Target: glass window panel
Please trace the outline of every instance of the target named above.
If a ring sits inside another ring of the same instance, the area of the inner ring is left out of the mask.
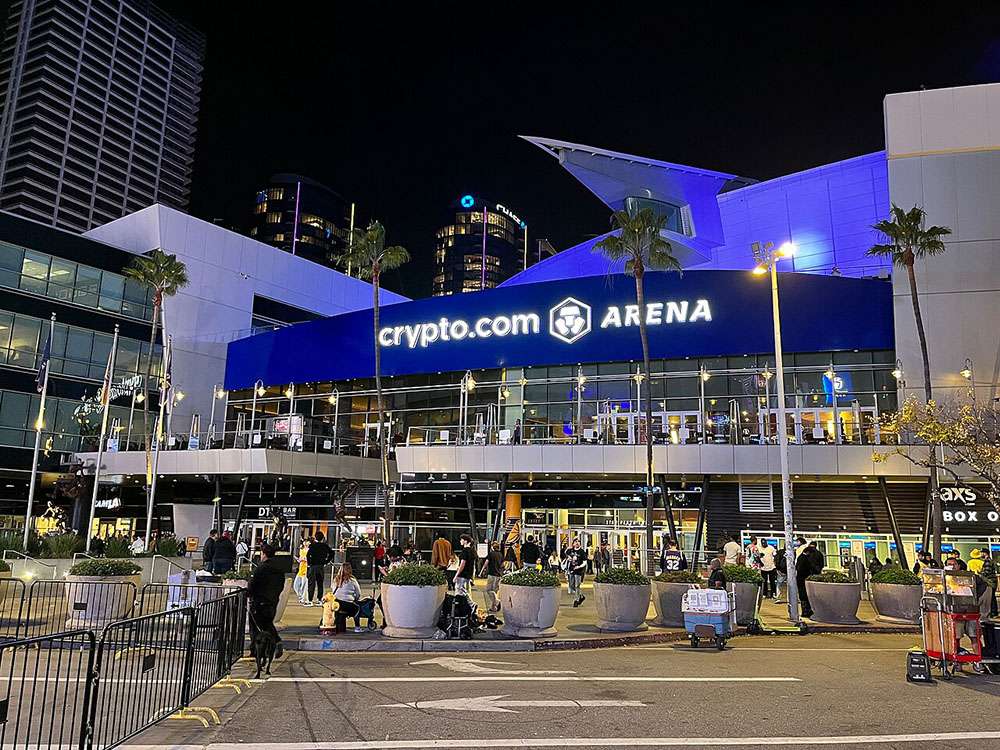
[[[47,290],[47,283],[49,270],[50,256],[32,251],[25,251],[21,273],[20,288],[34,293],[45,294]]]
[[[99,295],[101,280],[101,270],[80,266],[77,273],[77,282],[74,300],[76,303],[90,307],[97,307],[99,299]]]
[[[73,287],[75,283],[78,264],[58,258],[53,258],[49,271],[48,297],[72,302],[73,294]]]
[[[609,399],[615,401],[626,401],[630,399],[633,391],[632,382],[628,380],[622,380],[618,381],[607,381],[598,383],[598,398],[602,400]]]
[[[7,350],[9,347],[14,318],[13,314],[5,312],[0,312],[0,361],[6,362]]]
[[[41,320],[19,315],[15,316],[10,345],[11,351],[9,362],[21,367],[34,368],[35,363]]]
[[[66,342],[68,333],[68,326],[57,324],[54,329],[50,363],[51,361],[52,372],[63,372]]]
[[[112,336],[107,334],[95,333],[93,337],[93,348],[90,358],[89,378],[98,379],[103,380],[113,340]]]
[[[132,279],[126,278],[124,282],[124,301],[122,307],[122,313],[133,317],[149,319],[149,312],[146,306],[147,294],[148,287],[144,284]]]
[[[119,346],[116,358],[116,371],[127,375],[139,372],[138,368],[139,364],[141,346],[140,342],[133,339],[120,338],[119,342]]]
[[[0,285],[15,288],[19,287],[20,274],[22,266],[23,256],[23,250],[9,244],[0,242]]]
[[[90,373],[91,354],[93,346],[93,333],[82,329],[72,328],[68,332],[66,348],[66,361],[64,370],[65,374],[83,377],[88,377]]]
[[[23,441],[23,431],[28,422],[29,396],[25,394],[7,391],[3,393],[0,402],[0,444],[11,445],[21,445]]]
[[[122,299],[124,291],[124,277],[108,272],[104,272],[101,279],[99,308],[115,312],[120,312],[122,308]]]
[[[697,397],[699,394],[698,381],[698,377],[674,377],[666,381],[667,397]]]

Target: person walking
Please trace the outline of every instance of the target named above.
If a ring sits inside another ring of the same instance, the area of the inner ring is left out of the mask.
[[[261,562],[254,571],[248,583],[248,591],[251,632],[260,631],[269,632],[275,644],[274,656],[279,659],[283,653],[283,645],[274,622],[281,593],[284,587],[284,574],[274,559],[275,549],[270,545],[265,543],[260,546]],[[251,636],[251,645],[256,640]]]
[[[474,576],[477,558],[474,546],[474,539],[468,534],[461,534],[460,539],[460,548],[457,554],[458,564],[455,574],[455,595],[469,595],[469,586]]]
[[[528,535],[525,542],[521,547],[521,559],[522,567],[526,569],[536,569],[542,556],[540,548],[534,539],[533,535]]]
[[[777,572],[776,579],[774,599],[775,603],[782,603],[781,596],[782,587],[785,586],[787,592],[787,548],[783,546],[778,549],[775,559],[776,571]]]
[[[593,559],[593,567],[595,574],[597,574],[612,567],[612,559],[610,550],[607,541],[602,541],[595,553]]]
[[[343,562],[333,579],[332,588],[333,597],[338,606],[335,616],[334,633],[342,633],[346,631],[346,622],[348,617],[353,617],[355,622],[354,633],[361,633],[359,613],[360,609],[358,603],[361,598],[361,589],[357,580],[353,575],[352,565],[348,562]]]
[[[386,547],[381,538],[378,538],[373,553],[373,579],[374,583],[378,583],[381,578],[380,569],[385,565],[386,551]]]
[[[310,544],[309,538],[305,538],[302,542],[296,559],[298,563],[298,567],[296,575],[293,581],[293,589],[297,597],[300,604],[307,604],[308,582],[308,567],[307,556]]]
[[[561,561],[558,553],[554,548],[550,548],[547,557],[547,568],[549,572],[558,575],[561,571]]]
[[[214,528],[210,530],[209,535],[204,544],[202,557],[203,561],[203,568],[210,573],[214,573],[213,561],[215,549],[219,535],[218,529]]]
[[[567,552],[564,565],[567,573],[569,593],[574,596],[573,607],[578,607],[586,598],[581,591],[588,564],[588,558],[587,551],[582,548],[581,540],[577,537],[573,541],[572,546]]]
[[[503,575],[503,562],[499,542],[493,541],[487,556],[487,583],[485,591],[486,607],[487,612],[498,612],[501,608],[498,595],[500,580]]]
[[[763,579],[762,588],[762,596],[768,599],[772,599],[776,597],[777,585],[777,572],[776,557],[777,553],[774,547],[769,544],[767,539],[761,538],[758,543],[758,551],[760,570]]]
[[[504,567],[506,572],[511,572],[519,568],[519,563],[516,550],[514,544],[508,544],[504,556]]]
[[[446,538],[443,533],[439,533],[432,546],[431,557],[431,565],[437,568],[446,574],[453,555],[453,550],[451,542]],[[452,581],[452,577],[448,577],[450,587]]]
[[[129,551],[134,557],[142,554],[146,551],[146,546],[142,536],[139,534],[135,534],[132,542],[129,547]]]
[[[307,563],[307,574],[308,586],[306,606],[320,606],[324,593],[324,587],[325,567],[332,558],[334,553],[326,542],[322,532],[317,532],[309,547],[306,557]]]
[[[812,618],[813,612],[808,596],[806,581],[810,575],[821,573],[825,566],[825,556],[818,550],[815,540],[805,545],[804,549],[800,554],[796,564],[796,582],[800,599],[802,616],[808,618]]]
[[[755,570],[760,570],[760,562],[758,537],[752,536],[750,542],[744,550],[744,564],[748,567]]]
[[[234,569],[236,558],[236,547],[232,540],[230,532],[227,531],[222,534],[215,547],[213,557],[213,569],[215,574],[218,575]]]
[[[727,534],[726,539],[721,549],[725,554],[724,565],[736,565],[742,563],[743,550],[740,543]]]

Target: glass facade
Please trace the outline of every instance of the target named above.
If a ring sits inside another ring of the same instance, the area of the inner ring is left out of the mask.
[[[38,415],[40,396],[34,393],[25,393],[0,389],[0,446],[32,448],[36,437],[34,426]],[[67,452],[81,450],[81,432],[87,433],[86,423],[81,431],[81,424],[74,415],[81,405],[79,401],[48,396],[46,400],[46,410],[42,438],[42,446],[47,451]],[[129,407],[111,406],[111,419],[118,418],[122,429],[127,429]],[[101,416],[98,411],[90,415],[89,423],[99,428]],[[141,412],[136,410],[135,421],[137,434],[141,427]]]
[[[71,304],[145,321],[151,320],[153,314],[152,289],[120,274],[60,258],[0,241],[0,287],[17,290]]]

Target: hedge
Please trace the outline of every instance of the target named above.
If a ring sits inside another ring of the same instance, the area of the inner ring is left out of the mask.
[[[806,580],[822,583],[836,583],[841,584],[856,583],[842,572],[830,570],[808,576]]]
[[[653,580],[658,582],[671,583],[698,584],[702,583],[702,578],[698,575],[690,571],[665,571],[655,576]]]
[[[105,559],[87,559],[73,565],[68,573],[73,576],[91,576],[95,577],[116,576],[129,576],[138,574],[142,571],[139,565],[125,560]]]
[[[649,585],[649,579],[645,576],[636,571],[625,568],[610,568],[599,573],[595,578],[595,583],[625,585]]]
[[[890,566],[882,569],[871,577],[871,583],[907,585],[921,585],[921,578],[916,574],[908,570],[904,570],[896,566]]]
[[[409,563],[401,565],[388,572],[382,579],[382,583],[393,585],[422,587],[427,586],[438,586],[445,585],[447,581],[445,574],[437,568],[426,564]]]
[[[500,583],[504,585],[536,587],[542,587],[546,588],[557,587],[560,585],[558,576],[552,573],[531,569],[523,569],[507,574],[501,578]]]
[[[742,565],[734,564],[724,565],[723,571],[728,583],[750,583],[760,586],[762,583],[762,576],[759,571]]]

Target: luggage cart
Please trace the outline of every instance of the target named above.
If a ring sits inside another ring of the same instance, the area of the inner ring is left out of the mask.
[[[720,651],[724,649],[728,638],[732,636],[736,627],[736,601],[735,592],[718,589],[702,589],[692,588],[682,596],[682,611],[684,618],[685,628],[689,635],[692,648],[697,648],[702,639],[711,640]]]
[[[923,651],[932,665],[940,669],[942,679],[950,680],[956,670],[960,670],[963,664],[971,664],[977,673],[982,673],[982,645],[978,605],[974,574],[968,571],[956,571],[924,568],[921,572],[923,584],[923,595],[920,602]],[[966,635],[971,639],[971,649],[960,648],[961,638]]]

